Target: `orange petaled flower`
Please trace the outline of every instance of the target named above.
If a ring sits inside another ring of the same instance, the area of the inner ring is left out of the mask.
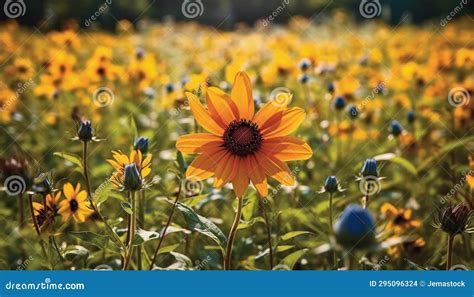
[[[398,208],[389,203],[384,203],[381,208],[381,213],[389,220],[385,228],[388,231],[392,231],[396,234],[400,234],[404,231],[412,227],[416,228],[421,226],[421,221],[412,219],[412,210],[408,209]]]
[[[72,215],[76,222],[84,222],[89,215],[93,213],[93,210],[88,207],[89,203],[87,200],[87,191],[81,191],[81,187],[80,183],[77,184],[75,190],[71,183],[68,183],[63,186],[63,193],[66,199],[60,202],[59,207],[59,213],[63,216],[63,220],[65,221],[69,220]]]
[[[214,187],[220,188],[228,182],[232,182],[236,195],[242,198],[251,180],[260,195],[266,196],[268,192],[267,176],[270,176],[282,184],[290,186],[294,184],[294,178],[284,161],[301,160],[309,159],[312,155],[312,150],[306,143],[296,138],[287,135],[295,131],[303,121],[305,116],[304,110],[300,108],[293,108],[287,109],[288,100],[267,102],[259,111],[255,113],[251,81],[245,72],[238,72],[235,78],[230,97],[221,90],[215,87],[208,88],[206,95],[207,110],[193,93],[186,93],[191,109],[198,124],[210,133],[193,133],[178,138],[176,148],[183,153],[200,155],[189,165],[186,174],[187,178],[194,181],[200,181],[215,175]]]
[[[56,195],[51,194],[47,194],[45,203],[33,202],[34,215],[39,228],[42,231],[48,230],[51,227],[55,217],[58,212],[59,207],[58,203],[61,196],[60,190]]]

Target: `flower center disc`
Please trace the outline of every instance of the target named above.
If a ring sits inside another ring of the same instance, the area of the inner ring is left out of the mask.
[[[263,138],[260,132],[257,124],[252,122],[248,120],[241,120],[237,121],[233,121],[230,123],[223,136],[224,140],[224,145],[227,150],[234,154],[242,157],[253,154],[260,148]]]

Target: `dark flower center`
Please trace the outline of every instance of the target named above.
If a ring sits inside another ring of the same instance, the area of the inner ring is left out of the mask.
[[[395,225],[402,225],[408,222],[409,221],[405,218],[404,214],[398,214],[394,219],[394,221],[393,221]]]
[[[70,201],[70,209],[72,212],[76,212],[79,206],[77,201],[74,199]]]
[[[230,123],[225,132],[223,136],[224,142],[224,146],[227,150],[236,155],[243,157],[253,154],[258,151],[262,143],[263,138],[260,132],[257,124],[248,120],[241,120],[237,121],[235,120]]]

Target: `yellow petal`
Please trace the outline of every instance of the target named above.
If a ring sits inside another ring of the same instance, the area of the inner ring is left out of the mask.
[[[249,167],[249,176],[253,184],[261,196],[264,197],[268,195],[268,190],[267,179],[263,170],[259,165],[257,160],[256,160],[255,156],[250,156],[249,159],[250,164],[248,165]]]
[[[266,175],[270,176],[275,179],[281,183],[285,185],[290,186],[294,185],[295,181],[293,176],[290,170],[286,164],[275,158],[271,156],[268,156],[263,153],[258,153],[256,157],[259,164],[263,169]]]
[[[262,128],[262,133],[265,139],[271,138],[272,137],[285,136],[295,131],[301,124],[305,118],[305,113],[303,109],[299,108],[294,108],[284,111],[280,119],[274,123],[273,123],[268,127]]]
[[[207,133],[193,133],[195,134],[190,134],[178,137],[176,144],[176,148],[183,153],[187,154],[198,153],[202,153],[203,151],[202,147],[205,145],[208,146],[221,146],[223,143],[222,137]]]
[[[213,118],[219,119],[218,123],[219,123],[221,127],[225,129],[229,123],[239,118],[239,114],[236,106],[234,102],[221,90],[215,87],[209,87],[206,96],[206,100],[209,111]]]
[[[74,189],[71,183],[66,183],[63,187],[63,192],[65,197],[69,200],[73,198],[74,196]]]
[[[200,181],[208,178],[214,175],[217,166],[223,164],[219,164],[220,159],[225,155],[225,150],[221,150],[211,154],[207,152],[198,156],[189,166],[186,172],[186,178],[193,181]]]
[[[87,193],[86,191],[82,191],[77,194],[76,199],[78,203],[83,203],[86,199],[87,201]]]
[[[272,102],[268,102],[262,106],[259,111],[255,114],[253,121],[254,122],[261,128],[264,124],[264,123],[278,112],[282,113],[286,108],[286,104],[282,105],[275,103],[277,102],[270,101]]]
[[[214,186],[216,188],[220,188],[225,184],[234,178],[237,173],[238,167],[238,156],[234,156],[229,153],[227,153],[225,157],[224,156],[221,162],[223,165],[216,167]]]
[[[244,158],[240,158],[238,164],[238,169],[237,173],[233,179],[232,182],[234,190],[236,196],[242,199],[243,196],[248,187],[249,181],[249,179],[247,175],[248,170],[247,169],[246,162],[242,159]]]
[[[199,100],[194,94],[187,92],[186,95],[190,103],[190,106],[194,116],[199,125],[209,132],[213,134],[221,136],[224,132],[224,129],[220,126],[217,123],[207,110],[204,107]]]
[[[281,137],[277,137],[264,140],[261,151],[268,155],[271,155],[278,159],[282,161],[305,160],[309,159],[313,153],[309,145],[302,141],[296,138],[289,136],[285,136]]]
[[[240,119],[244,119],[251,120],[254,115],[254,105],[252,89],[252,85],[250,80],[248,76],[245,72],[238,72],[234,80],[231,96],[232,99],[235,103],[239,112]]]

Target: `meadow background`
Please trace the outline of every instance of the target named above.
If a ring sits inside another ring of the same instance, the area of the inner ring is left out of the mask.
[[[185,1],[23,1],[20,12],[5,12],[7,1],[2,2],[0,33],[0,138],[3,191],[0,195],[0,269],[121,269],[124,256],[102,219],[124,243],[127,235],[127,220],[131,210],[127,195],[114,189],[109,179],[115,170],[107,161],[118,149],[128,155],[138,137],[147,137],[152,158],[150,181],[152,185],[141,194],[136,251],[130,268],[147,270],[178,191],[181,204],[177,207],[155,263],[155,269],[222,270],[222,254],[237,204],[231,185],[215,190],[212,178],[198,183],[184,178],[184,171],[195,156],[176,154],[176,138],[200,130],[190,110],[185,92],[195,93],[203,100],[208,86],[216,86],[229,93],[237,71],[246,71],[252,82],[256,108],[276,98],[290,98],[291,106],[305,109],[306,119],[294,135],[308,143],[314,152],[310,160],[288,163],[297,184],[288,188],[271,179],[268,197],[260,197],[251,185],[247,191],[232,255],[234,269],[270,269],[267,232],[271,232],[274,269],[343,269],[345,257],[356,259],[356,269],[444,269],[446,265],[447,235],[432,225],[448,206],[462,203],[471,210],[474,205],[472,152],[474,148],[473,123],[474,57],[472,4],[461,1],[376,1],[375,11],[365,11],[360,1],[197,1],[197,10],[186,10]],[[82,120],[90,120],[98,142],[89,142],[88,159],[90,186],[99,214],[91,214],[83,223],[54,216],[52,224],[36,235],[28,200],[41,203],[41,194],[30,192],[42,181],[34,178],[47,173],[53,188],[61,190],[66,183],[85,185],[82,141],[75,140]],[[337,261],[333,263],[334,231],[328,227],[329,193],[320,193],[328,176],[336,176],[343,191],[334,193],[334,215],[336,219],[350,203],[361,204],[365,191],[357,177],[366,159],[376,158],[381,179],[376,179],[368,208],[374,220],[379,246],[371,251],[337,247]],[[473,240],[466,231],[454,238],[454,268],[472,269]],[[9,176],[22,176],[25,190],[14,194],[5,184]]]

